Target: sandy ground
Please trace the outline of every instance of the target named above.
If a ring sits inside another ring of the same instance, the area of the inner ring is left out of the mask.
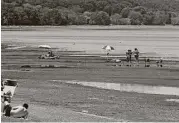
[[[24,44],[29,45],[33,45],[35,46],[44,44],[49,45],[52,47],[55,47],[65,51],[86,51],[87,54],[103,54],[107,53],[101,48],[107,44],[112,46],[116,49],[110,53],[115,54],[124,53],[128,50],[126,49],[131,49],[138,48],[141,53],[148,53],[144,56],[151,56],[174,57],[179,57],[178,50],[179,44],[178,40],[179,38],[179,26],[76,26],[48,27],[36,27],[8,27],[11,28],[17,28],[17,30],[10,29],[12,31],[6,30],[1,33],[2,40],[3,38],[2,42],[17,42],[23,46]],[[2,31],[3,30],[4,27],[2,27]]]
[[[75,55],[105,55],[105,51],[100,48],[105,45],[109,44],[115,47],[115,51],[110,52],[110,55],[124,55],[127,49],[139,48],[142,58],[143,56],[158,57],[164,57],[172,59],[179,59],[178,54],[179,50],[178,33],[179,28],[176,26],[165,26],[161,27],[139,26],[116,26],[104,27],[92,26],[88,27],[80,26],[70,26],[66,27],[3,27],[2,31],[1,72],[1,77],[4,78],[13,79],[17,80],[19,85],[12,100],[12,106],[23,104],[25,102],[29,103],[29,112],[30,114],[28,120],[1,117],[1,122],[42,122],[40,121],[60,122],[64,121],[71,122],[93,122],[125,121],[140,122],[145,122],[149,121],[154,122],[160,122],[179,121],[179,103],[172,101],[165,101],[171,99],[179,99],[179,97],[174,95],[162,95],[146,94],[130,92],[124,92],[112,90],[100,89],[92,87],[86,87],[76,84],[69,84],[51,80],[73,80],[93,82],[121,83],[134,84],[138,84],[154,86],[162,86],[179,87],[179,62],[173,61],[164,61],[164,67],[160,68],[156,67],[155,61],[151,61],[151,68],[145,68],[143,59],[140,59],[140,64],[137,66],[127,67],[125,61],[122,61],[122,66],[116,66],[116,63],[110,62],[106,62],[106,57],[86,57],[72,56]],[[46,44],[54,47],[53,51],[61,58],[54,60],[50,59],[38,59],[38,57],[48,51],[36,48],[34,48],[41,44]],[[6,50],[7,44],[17,45],[17,47]],[[54,68],[43,68],[48,65],[58,66]],[[30,65],[30,68],[22,68],[23,65]]]
[[[179,104],[175,102],[167,102],[166,99],[178,99],[178,96],[154,95],[134,93],[132,92],[123,92],[111,90],[99,89],[91,87],[84,87],[80,85],[74,85],[50,81],[53,80],[71,80],[92,81],[122,83],[128,83],[133,84],[133,83],[149,85],[159,85],[175,87],[179,87],[178,79],[179,81],[178,70],[178,62],[165,62],[167,65],[162,68],[157,68],[153,61],[151,68],[145,68],[142,60],[139,67],[115,66],[115,63],[106,62],[106,59],[102,58],[85,57],[71,57],[70,54],[75,54],[72,52],[59,52],[61,58],[57,60],[45,60],[36,58],[41,54],[46,53],[46,51],[35,49],[28,49],[7,50],[2,48],[2,78],[17,79],[20,86],[16,90],[16,92],[12,100],[12,105],[15,106],[26,102],[30,104],[29,110],[30,114],[27,122],[30,121],[38,122],[43,121],[59,121],[76,122],[80,121],[84,122],[87,121],[101,122],[116,121],[157,121],[179,121]],[[25,120],[19,119],[1,117],[3,122],[23,121]],[[40,65],[50,65],[54,65],[63,66],[60,68],[40,68]],[[21,68],[22,65],[30,65],[32,68]],[[172,67],[167,67],[173,64],[176,64]]]

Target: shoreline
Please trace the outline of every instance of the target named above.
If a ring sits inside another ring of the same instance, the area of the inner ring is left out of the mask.
[[[121,53],[122,54],[118,54],[114,53],[116,54],[110,53],[112,54],[108,56],[107,57],[105,53],[85,53],[85,51],[74,51],[70,50],[64,51],[60,49],[62,48],[51,48],[52,52],[54,49],[56,53],[68,53],[70,54],[62,55],[60,56],[65,57],[76,57],[87,58],[91,58],[104,59],[108,58],[112,60],[115,59],[126,60],[126,55]],[[20,44],[20,42],[1,42],[1,45],[4,45],[0,47],[3,49],[1,50],[6,50],[6,52],[8,51],[10,52],[19,51],[17,52],[22,51],[32,51],[32,49],[35,51],[41,51],[46,52],[50,49],[39,49],[38,47],[32,46],[26,46],[24,42],[23,46],[18,46],[18,44]],[[144,53],[139,53],[141,54],[139,58],[139,61],[143,61],[147,58],[148,58],[152,61],[157,61],[161,59],[161,57],[163,61],[170,62],[179,62],[179,57],[175,56],[176,57],[171,56],[173,57],[161,56],[163,55],[159,56],[155,56],[149,55],[152,53],[146,52]],[[134,59],[132,56],[132,61],[134,61]],[[14,44],[18,43],[17,45],[14,45]],[[8,44],[9,45],[11,46],[9,48]],[[13,47],[11,47],[12,44]],[[4,52],[4,51],[0,51],[3,52]]]
[[[142,30],[149,29],[168,29],[179,30],[179,26],[169,25],[110,25],[106,26],[98,25],[74,25],[58,26],[53,26],[49,25],[41,26],[35,26],[29,25],[31,26],[25,25],[22,26],[18,25],[20,26],[16,25],[18,26],[12,25],[8,25],[10,26],[1,26],[1,31],[31,31],[35,30],[38,31],[38,30],[40,31],[48,29],[52,30],[55,29],[53,30],[60,29],[75,29],[79,30],[77,29],[84,30],[137,30],[144,29]]]

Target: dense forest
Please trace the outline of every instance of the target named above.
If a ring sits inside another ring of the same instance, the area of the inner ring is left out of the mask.
[[[164,25],[166,24],[179,25],[179,0],[1,0],[1,24],[4,25],[88,25],[111,25],[109,24],[116,25]]]

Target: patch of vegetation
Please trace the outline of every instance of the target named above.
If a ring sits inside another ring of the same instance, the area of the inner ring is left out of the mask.
[[[178,25],[179,9],[179,0],[2,0],[1,5],[2,9],[1,14],[1,21],[2,25],[61,25],[107,25],[111,24],[118,25],[162,25],[169,24]]]

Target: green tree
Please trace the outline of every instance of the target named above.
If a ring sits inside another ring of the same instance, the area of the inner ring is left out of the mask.
[[[24,11],[27,17],[28,21],[28,25],[32,25],[33,12],[33,8],[34,9],[32,5],[28,3],[24,4],[23,5]]]
[[[111,21],[111,24],[118,25],[122,24],[121,23],[120,18],[121,20],[122,16],[116,13],[117,14],[115,14],[110,17]]]
[[[100,11],[98,12],[94,12],[91,17],[90,22],[90,24],[99,25],[109,25],[110,23],[110,19],[109,15],[105,12],[104,11]]]
[[[158,11],[154,14],[154,16],[152,24],[155,25],[165,25],[167,20],[166,16],[165,16],[164,12]]]
[[[171,19],[171,24],[174,25],[179,25],[179,17],[175,17]]]
[[[76,21],[75,19],[76,23],[74,24],[79,25],[83,25],[87,24],[87,20],[85,16],[83,15],[79,15],[76,17]]]
[[[26,14],[25,15],[24,8],[22,7],[15,7],[14,10],[14,14],[16,21],[16,25],[23,25],[24,23],[24,19],[26,18],[24,18]]]
[[[51,13],[52,9],[47,8],[49,7],[45,7],[41,9],[43,10],[42,11],[44,12],[40,13],[40,18],[39,16],[40,21],[40,25],[51,25],[50,19],[51,17]]]
[[[154,14],[153,12],[147,12],[147,13],[143,15],[143,24],[146,25],[152,25],[153,24]]]
[[[133,8],[133,11],[140,12],[142,14],[146,14],[146,8],[142,6],[137,6]]]
[[[120,25],[130,25],[131,24],[131,20],[128,18],[121,18],[119,21]]]
[[[78,17],[76,16],[78,16],[75,12],[71,11],[70,10],[67,14],[68,18],[67,16],[68,20],[67,20],[69,25],[74,25],[78,23],[76,22]]]
[[[111,7],[113,8],[113,13],[117,13],[120,14],[123,8],[121,5],[122,4],[117,3],[119,4],[115,4]]]
[[[111,5],[106,5],[103,10],[109,14],[110,17],[113,13],[113,6]]]
[[[25,2],[25,0],[15,0],[15,1],[18,7],[19,6],[20,7],[21,6],[22,8],[22,6]]]
[[[89,12],[87,11],[83,13],[84,18],[85,17],[87,25],[88,24],[89,24],[92,14],[92,12]]]
[[[82,9],[79,5],[74,5],[69,8],[69,9],[74,12],[77,13],[83,13],[84,9],[83,11],[83,7]]]
[[[176,17],[179,16],[179,0],[1,0],[1,21],[2,25],[57,25],[80,24],[93,24],[108,25],[110,22],[109,16],[111,16],[111,23],[124,24],[136,24],[157,25],[161,25],[170,24],[176,22]],[[86,16],[84,12],[89,12],[91,16]],[[115,15],[115,12],[122,16],[121,20],[119,15]],[[129,22],[123,22],[124,20]],[[103,11],[102,13],[98,11]],[[141,18],[142,15],[142,20]]]
[[[44,12],[42,10],[42,6],[40,5],[35,5],[37,6],[33,6],[33,10],[32,13],[31,18],[30,18],[33,25],[39,25],[40,23],[40,13]]]
[[[141,25],[142,23],[142,18],[143,18],[141,14],[139,12],[131,11],[129,15],[130,21],[131,19],[131,24],[134,25]]]
[[[121,14],[123,18],[127,18],[128,17],[131,10],[131,8],[127,8],[129,7],[122,9]]]
[[[132,3],[128,1],[123,1],[120,3],[122,8],[131,8],[132,7]]]
[[[86,1],[86,0],[81,3],[81,7],[84,8],[84,11],[96,11],[97,7],[96,9],[96,0],[88,0]]]
[[[15,25],[16,20],[15,17],[14,13],[15,3],[8,3],[2,2],[2,3],[1,7],[2,5],[1,17],[2,19],[1,20],[2,24],[9,25]]]
[[[105,6],[108,4],[107,1],[101,0],[100,1],[96,1],[96,6],[97,10],[101,11],[104,10]]]

